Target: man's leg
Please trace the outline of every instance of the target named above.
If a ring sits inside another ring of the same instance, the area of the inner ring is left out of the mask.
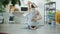
[[[30,26],[28,24],[28,29],[30,29]]]

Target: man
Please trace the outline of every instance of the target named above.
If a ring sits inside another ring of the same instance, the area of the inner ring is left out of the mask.
[[[29,29],[35,29],[33,30],[37,29],[37,20],[40,20],[42,18],[39,12],[34,8],[38,7],[33,3],[29,1],[28,0],[28,4],[29,8],[28,9],[29,13],[27,18],[28,26]]]

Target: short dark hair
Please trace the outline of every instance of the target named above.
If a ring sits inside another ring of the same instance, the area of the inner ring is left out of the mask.
[[[31,8],[35,8],[33,4],[32,3]]]

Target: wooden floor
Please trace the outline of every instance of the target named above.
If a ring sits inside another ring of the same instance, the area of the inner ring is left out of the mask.
[[[56,25],[56,27],[51,25],[45,25],[41,26],[36,30],[32,30],[26,29],[27,25],[21,24],[3,24],[5,25],[0,25],[0,32],[2,32],[12,34],[60,34],[60,25]]]

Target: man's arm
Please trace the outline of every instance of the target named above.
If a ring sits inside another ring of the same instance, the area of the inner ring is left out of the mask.
[[[34,4],[30,1],[28,1],[28,9],[30,10],[31,9],[30,4]]]
[[[37,20],[41,20],[42,18],[41,14],[37,11],[36,13],[37,17],[38,18],[32,18],[31,22],[32,21]]]
[[[40,13],[39,12],[38,10],[36,13],[37,17],[37,21],[38,20],[42,19],[42,17]]]

